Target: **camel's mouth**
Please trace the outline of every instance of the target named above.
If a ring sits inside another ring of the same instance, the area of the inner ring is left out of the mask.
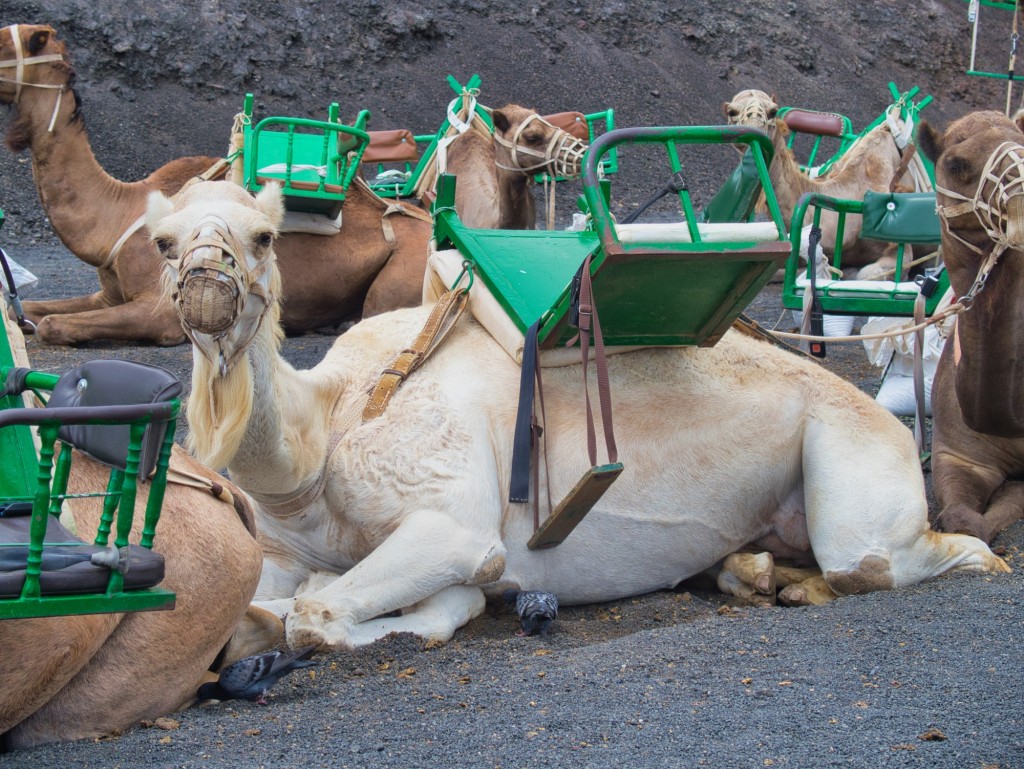
[[[239,315],[241,294],[239,282],[222,269],[206,267],[189,269],[178,285],[177,306],[181,322],[190,329],[205,334],[214,335],[225,331],[233,325]]]
[[[183,248],[179,269],[179,279],[173,296],[180,320],[186,330],[211,335],[222,334],[235,323],[242,311],[249,281],[243,271],[244,250],[228,226],[216,217],[208,216],[196,227]]]

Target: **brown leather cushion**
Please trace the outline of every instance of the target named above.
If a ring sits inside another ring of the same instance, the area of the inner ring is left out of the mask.
[[[586,118],[581,112],[563,112],[545,116],[543,116],[543,119],[573,136],[584,141],[589,141],[589,130]]]
[[[823,113],[797,109],[791,109],[784,114],[784,121],[791,130],[810,134],[842,137],[844,132],[844,126],[842,118],[838,115],[830,113]]]
[[[420,156],[413,133],[406,129],[392,129],[394,130],[369,131],[370,141],[363,154],[362,163],[407,162],[416,163]]]
[[[290,187],[297,190],[313,192],[319,191],[320,187],[317,182],[307,181],[300,181],[293,178],[290,182]],[[324,192],[335,195],[343,195],[345,191],[344,187],[334,184],[324,184]],[[272,182],[284,183],[284,177],[271,177],[257,176],[257,182],[261,185],[265,185]]]
[[[84,544],[76,545],[53,545],[44,547],[40,586],[42,595],[55,595],[99,592],[106,589],[111,572],[107,567],[91,564],[89,556],[106,548]],[[165,565],[163,556],[151,550],[135,545],[129,545],[129,567],[124,576],[125,590],[153,587],[164,578]],[[28,546],[0,547],[0,598],[14,598],[20,596],[24,583]],[[28,543],[31,516],[26,515],[13,517],[0,517],[0,543]],[[47,529],[44,542],[63,543],[82,542],[52,516],[47,516]]]

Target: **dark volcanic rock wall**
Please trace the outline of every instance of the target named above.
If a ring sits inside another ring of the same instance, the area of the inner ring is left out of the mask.
[[[710,0],[625,2],[620,0],[508,3],[485,0],[319,3],[180,0],[174,3],[97,0],[5,1],[0,8],[0,23],[50,23],[68,45],[94,151],[109,173],[126,180],[138,179],[166,161],[186,154],[224,154],[232,119],[248,90],[257,96],[257,115],[324,116],[329,102],[338,101],[347,117],[366,107],[372,112],[371,128],[407,127],[418,133],[435,131],[452,96],[444,76],[452,74],[464,83],[474,71],[483,77],[481,101],[491,107],[516,102],[549,111],[615,109],[618,126],[721,123],[721,103],[743,88],[754,87],[773,92],[782,103],[844,112],[860,127],[876,117],[887,104],[890,79],[904,91],[914,84],[937,97],[925,116],[941,124],[975,107],[1003,108],[1005,85],[965,76],[971,34],[962,0],[895,3],[890,0],[719,3]],[[27,157],[0,153],[0,205],[9,215],[6,239],[51,237],[32,184]],[[981,40],[990,69],[1005,69],[1010,15],[991,11]]]

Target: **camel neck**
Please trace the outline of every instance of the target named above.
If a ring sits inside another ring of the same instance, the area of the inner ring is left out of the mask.
[[[121,234],[145,209],[145,191],[112,178],[101,166],[92,151],[82,119],[75,114],[76,97],[72,91],[28,90],[23,92],[18,108],[18,129],[27,132],[27,147],[31,153],[33,177],[40,198],[53,228],[64,244],[85,262],[97,267],[105,261],[113,244]],[[50,131],[55,99],[62,92],[59,108]],[[97,227],[96,222],[103,222],[105,226]]]
[[[520,172],[512,172],[496,167],[497,182],[499,197],[499,229],[531,229],[535,227],[535,207],[529,187],[529,178]]]

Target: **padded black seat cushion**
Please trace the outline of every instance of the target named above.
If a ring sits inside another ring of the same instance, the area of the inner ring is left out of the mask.
[[[89,559],[91,555],[106,548],[84,544],[65,546],[57,545],[44,547],[40,586],[42,595],[56,595],[101,592],[106,589],[111,571],[106,567],[92,564]],[[129,545],[129,567],[124,576],[124,590],[154,587],[163,579],[165,567],[162,555],[137,545]],[[18,598],[23,588],[28,551],[28,545],[0,546],[0,598]],[[29,529],[31,517],[27,516],[0,517],[0,543],[28,543],[30,534]],[[45,542],[61,543],[81,541],[52,516],[48,516]]]
[[[54,388],[47,405],[53,407],[133,405],[168,401],[178,397],[182,390],[181,383],[173,374],[162,368],[125,360],[101,359],[87,362],[62,374]],[[130,435],[128,425],[68,425],[60,428],[59,437],[95,459],[110,466],[125,468]],[[143,440],[139,468],[139,478],[146,478],[153,472],[166,429],[166,423],[148,426]]]

